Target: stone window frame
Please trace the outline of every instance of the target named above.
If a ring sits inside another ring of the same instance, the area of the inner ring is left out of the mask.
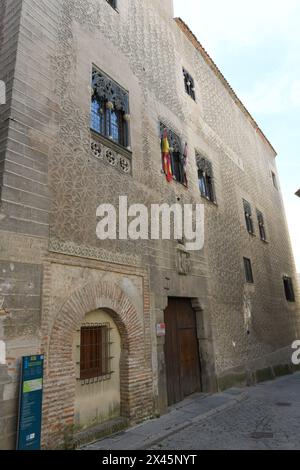
[[[185,90],[188,95],[196,102],[195,83],[195,81],[188,71],[183,67],[182,69],[183,73]]]
[[[102,70],[93,64],[92,69],[91,100],[91,121],[90,123],[91,131],[99,135],[108,141],[130,152],[131,151],[130,140],[130,119],[129,96],[129,91],[124,88],[111,77]],[[113,139],[112,116],[113,111],[116,115],[116,117],[119,122],[118,130],[118,134],[121,134],[121,142]],[[99,106],[103,106],[99,110],[99,127],[103,128],[102,130],[95,127],[93,127],[93,116],[98,113],[93,111],[93,104],[97,102]],[[101,115],[102,117],[103,123],[101,123]]]
[[[254,278],[252,264],[251,259],[244,256],[243,258],[244,270],[246,282],[249,284],[254,284]]]
[[[184,139],[182,135],[174,129],[174,127],[165,120],[159,118],[159,133],[160,139],[161,157],[162,155],[162,141],[163,133],[165,129],[168,131],[168,138],[171,149],[173,148],[175,151],[181,155],[183,155],[184,147],[183,143]],[[181,181],[177,179],[173,176],[173,181],[181,185],[185,188],[188,188],[188,181]],[[184,170],[183,161],[179,161],[181,168],[182,174],[187,176]],[[172,167],[174,164],[174,156],[172,151],[170,153],[171,157]],[[162,167],[161,172],[164,173],[163,162],[162,163]]]
[[[217,205],[216,191],[215,180],[212,162],[206,157],[196,150],[195,153],[196,162],[198,177],[198,186],[200,191],[201,197],[210,202]],[[203,176],[205,180],[205,189],[203,192],[203,187],[201,187],[199,181],[200,181],[199,174],[201,171]]]
[[[249,203],[244,197],[243,199],[243,206],[245,222],[247,231],[250,235],[255,236],[254,222],[252,214],[252,210],[251,203]]]
[[[268,241],[266,226],[264,214],[260,209],[256,208],[257,221],[258,223],[260,238],[263,242],[267,243]]]
[[[124,126],[126,126],[126,141],[127,147],[121,145],[117,142],[92,128],[92,101],[95,91],[92,83],[91,95],[90,126],[90,131],[91,139],[90,146],[91,156],[96,159],[118,170],[120,173],[132,176],[132,154],[130,132],[130,119],[129,96],[129,92],[107,74],[94,64],[92,64],[92,80],[94,80],[94,74],[99,74],[100,82],[98,85],[100,89],[100,96],[104,97],[107,88],[108,98],[114,103],[115,102],[117,106],[122,108],[124,115]],[[121,103],[123,99],[125,103]]]
[[[295,303],[296,301],[294,286],[292,277],[288,276],[289,275],[284,275],[283,277],[283,281],[285,296],[287,301],[291,303]]]

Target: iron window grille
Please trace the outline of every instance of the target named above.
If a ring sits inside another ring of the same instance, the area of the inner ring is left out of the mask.
[[[250,203],[243,199],[244,211],[245,218],[247,230],[249,234],[254,235],[254,226],[252,216],[252,211]]]
[[[92,76],[91,119],[90,127],[93,131],[105,137],[126,148],[130,149],[130,134],[129,123],[130,119],[129,108],[129,93],[105,74],[97,69],[93,67]]]
[[[266,231],[265,227],[264,218],[263,214],[259,211],[257,209],[257,216],[259,229],[260,235],[261,240],[263,241],[267,241]]]
[[[293,286],[293,282],[291,278],[287,276],[284,276],[283,280],[284,284],[284,288],[285,292],[286,300],[290,302],[295,302],[295,295]]]
[[[195,85],[194,80],[190,74],[183,68],[184,82],[186,92],[195,102],[196,100],[195,89]]]
[[[196,154],[196,159],[198,171],[198,182],[201,196],[212,202],[216,203],[215,189],[213,172],[212,163],[205,158],[200,156],[201,155]]]
[[[181,141],[180,137],[174,132],[162,123],[160,123],[160,129],[161,147],[162,145],[164,133],[167,129],[167,136],[170,147],[171,166],[173,178],[176,181],[186,186],[187,186],[186,171],[185,167],[184,148]],[[162,146],[161,150],[162,151]]]
[[[244,258],[244,262],[245,276],[247,282],[250,283],[254,283],[254,279],[253,274],[251,260],[247,258]]]
[[[85,383],[91,383],[103,380],[109,379],[112,373],[111,366],[111,360],[113,359],[110,354],[111,345],[110,336],[111,327],[109,323],[104,323],[102,324],[86,324],[81,327],[80,332],[80,357],[79,366],[80,370],[79,379]]]

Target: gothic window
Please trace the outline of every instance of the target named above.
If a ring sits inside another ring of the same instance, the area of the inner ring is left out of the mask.
[[[80,379],[83,380],[96,379],[107,376],[111,373],[110,368],[110,341],[109,336],[110,329],[109,324],[103,324],[97,325],[91,324],[93,325],[82,326],[80,333]]]
[[[129,99],[128,92],[102,72],[94,68],[92,74],[92,87],[91,110],[91,129],[96,132],[106,137],[124,147],[130,148],[130,141],[129,122],[130,118],[129,111]]]
[[[244,262],[245,276],[247,282],[250,283],[254,283],[253,271],[252,270],[251,260],[247,258],[244,258]]]
[[[184,81],[186,93],[195,101],[196,100],[195,91],[195,87],[194,80],[190,74],[184,69],[183,68]]]
[[[164,172],[168,181],[174,180],[178,182],[187,186],[187,177],[186,173],[187,157],[187,144],[183,146],[180,138],[170,129],[161,123],[160,128],[161,145],[162,157],[163,173]]]
[[[265,227],[264,218],[263,214],[259,211],[257,209],[257,215],[258,223],[259,227],[260,237],[262,241],[266,241],[267,240]]]
[[[284,284],[285,293],[287,301],[291,302],[295,302],[295,296],[292,279],[289,277],[288,276],[284,276],[283,280]]]
[[[212,164],[207,159],[196,154],[196,159],[198,171],[198,182],[201,196],[212,202],[216,202],[213,173]]]
[[[250,203],[243,199],[244,211],[245,218],[247,230],[249,234],[254,235],[254,226],[252,216],[252,211]]]

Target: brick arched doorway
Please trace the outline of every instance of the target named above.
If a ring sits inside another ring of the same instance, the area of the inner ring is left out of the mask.
[[[129,299],[118,285],[110,282],[101,281],[94,284],[89,284],[73,293],[70,297],[57,312],[54,318],[43,318],[43,331],[44,335],[43,350],[45,357],[43,414],[42,442],[44,448],[55,448],[64,445],[65,436],[71,436],[74,424],[74,410],[76,379],[75,367],[72,354],[74,333],[80,326],[87,313],[100,309],[108,312],[114,320],[120,333],[121,341],[120,376],[121,404],[121,415],[132,421],[151,415],[153,407],[152,382],[152,372],[151,363],[146,358],[150,355],[145,351],[149,342],[144,336],[144,323]]]

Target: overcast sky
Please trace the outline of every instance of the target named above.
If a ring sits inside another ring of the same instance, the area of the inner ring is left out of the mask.
[[[223,0],[174,0],[175,16],[179,16],[186,22],[219,67],[231,85],[278,152],[277,163],[298,273],[300,273],[300,199],[293,194],[300,188],[300,0]]]

